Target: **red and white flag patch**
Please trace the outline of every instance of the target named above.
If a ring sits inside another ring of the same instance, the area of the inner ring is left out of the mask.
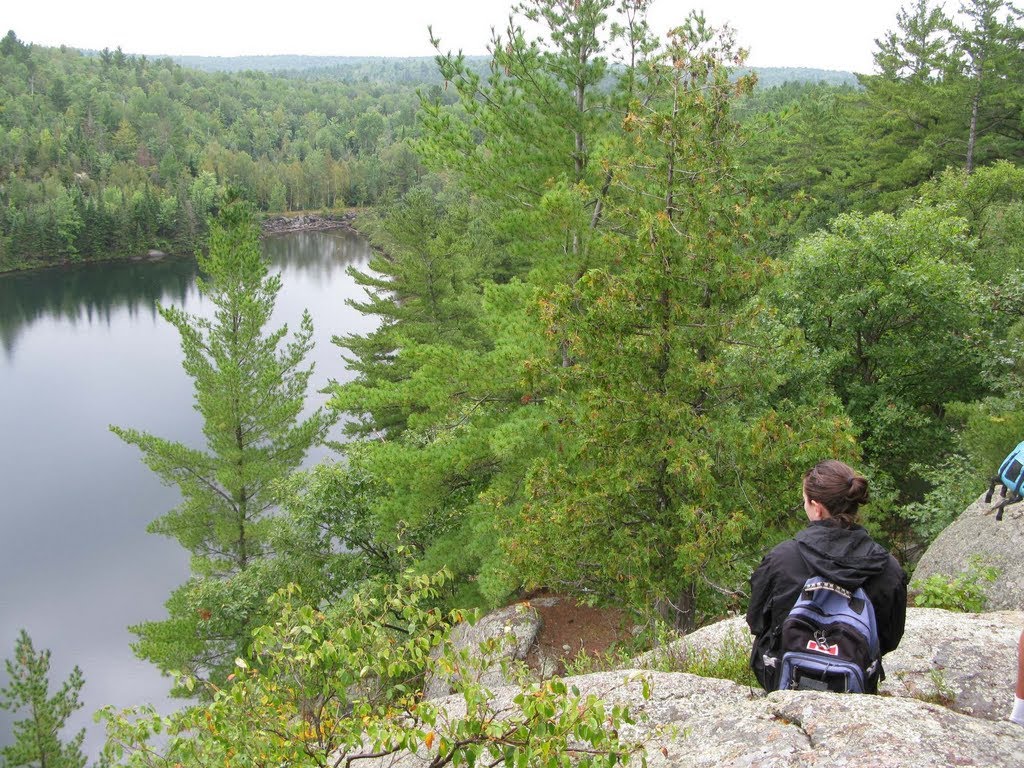
[[[808,641],[807,648],[809,650],[820,652],[833,656],[838,656],[839,650],[838,645],[829,645],[825,643],[820,643],[812,639]]]

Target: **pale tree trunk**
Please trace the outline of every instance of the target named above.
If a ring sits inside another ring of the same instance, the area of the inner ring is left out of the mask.
[[[966,169],[968,174],[972,173],[974,168],[978,125],[978,116],[981,97],[985,79],[986,53],[982,47],[972,58],[975,85],[971,103],[971,114],[967,146]],[[986,39],[990,38],[986,34]]]
[[[974,157],[977,134],[977,127],[980,98],[980,83],[973,96],[968,142],[967,146],[966,169],[967,173],[972,174],[974,167]]]

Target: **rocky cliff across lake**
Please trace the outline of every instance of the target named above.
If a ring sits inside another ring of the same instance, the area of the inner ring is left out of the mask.
[[[333,229],[344,229],[355,231],[354,225],[355,217],[355,212],[347,212],[342,214],[306,214],[291,216],[278,216],[265,218],[261,225],[262,233],[267,234],[277,234],[302,231],[325,231]]]

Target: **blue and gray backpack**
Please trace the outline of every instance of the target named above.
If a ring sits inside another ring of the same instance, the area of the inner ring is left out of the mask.
[[[778,688],[863,693],[875,690],[880,669],[880,645],[873,605],[862,587],[852,592],[821,577],[811,577],[806,582],[797,601],[782,624],[781,661]]]

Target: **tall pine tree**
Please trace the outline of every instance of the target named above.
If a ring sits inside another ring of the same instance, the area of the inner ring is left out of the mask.
[[[533,0],[519,4],[503,35],[493,38],[490,71],[482,78],[458,55],[439,55],[439,67],[459,98],[453,109],[436,102],[423,105],[424,138],[419,147],[427,163],[453,181],[459,198],[470,200],[470,230],[461,234],[431,225],[420,244],[401,237],[405,218],[391,218],[393,252],[384,282],[366,282],[378,295],[365,306],[389,323],[366,344],[345,340],[360,357],[360,379],[336,391],[334,407],[360,415],[380,439],[350,450],[354,460],[386,490],[370,510],[383,541],[403,540],[417,551],[427,568],[447,563],[464,579],[466,600],[499,601],[520,584],[495,542],[521,498],[522,480],[530,458],[547,447],[542,434],[544,391],[551,372],[568,363],[564,338],[550,351],[539,315],[528,311],[551,286],[577,280],[597,251],[593,245],[602,225],[601,210],[610,191],[600,159],[602,140],[619,130],[614,108],[618,91],[603,84],[632,76],[630,67],[618,78],[608,67],[616,31],[611,22],[612,0]],[[644,2],[622,1],[628,50],[639,50]],[[395,287],[412,301],[395,306],[387,294]],[[423,211],[423,200],[411,198],[405,212]]]
[[[969,174],[976,165],[994,157],[1020,156],[1024,149],[1024,130],[1020,118],[1024,101],[1024,86],[1019,73],[1024,65],[1024,30],[1018,24],[1024,14],[1005,0],[965,0],[959,9],[969,22],[963,27],[954,27],[956,50],[961,58],[961,68],[958,73],[960,89],[969,105],[969,113],[964,166]]]
[[[657,600],[680,625],[717,606],[716,589],[735,590],[754,564],[766,530],[779,536],[799,501],[799,472],[822,455],[855,453],[842,412],[786,340],[782,369],[769,363],[776,325],[747,306],[767,268],[750,245],[749,198],[729,154],[737,140],[728,105],[745,84],[731,83],[726,70],[743,59],[723,59],[704,23],[695,21],[688,42],[657,53],[642,18],[647,2],[536,0],[520,8],[543,31],[533,40],[513,21],[506,36],[495,40],[489,77],[474,77],[459,57],[441,57],[440,66],[460,97],[454,108],[427,107],[423,151],[478,207],[473,212],[490,226],[474,244],[494,270],[482,279],[479,346],[467,350],[442,337],[428,341],[412,318],[395,315],[393,357],[383,360],[395,376],[379,375],[336,390],[334,406],[358,414],[404,413],[400,431],[388,429],[349,451],[354,462],[383,489],[368,511],[381,539],[411,543],[425,569],[449,564],[466,589],[456,599],[498,602],[527,582],[624,597],[647,609]]]
[[[557,288],[541,306],[552,337],[564,332],[574,364],[565,369],[548,405],[549,428],[557,447],[532,465],[520,525],[506,533],[502,541],[529,581],[627,601],[640,609],[656,606],[677,627],[689,627],[721,606],[723,594],[739,607],[738,590],[768,538],[785,529],[799,491],[799,472],[819,455],[852,451],[841,412],[813,376],[799,382],[799,346],[759,311],[754,297],[770,266],[754,246],[750,197],[732,156],[739,139],[731,111],[733,101],[752,87],[752,77],[730,80],[728,68],[741,66],[744,59],[727,30],[719,33],[693,14],[643,70],[643,84],[626,117],[627,134],[610,158],[611,185],[618,190],[606,214],[614,226],[603,239],[608,267],[589,270],[578,283]]]
[[[200,292],[214,307],[213,319],[190,315],[175,307],[162,307],[159,312],[180,333],[185,370],[195,383],[195,408],[203,418],[204,450],[131,429],[112,427],[114,433],[143,452],[144,460],[166,483],[178,486],[183,496],[180,506],[152,523],[149,530],[174,538],[192,554],[192,579],[173,593],[167,605],[170,616],[166,621],[148,622],[131,628],[139,637],[135,653],[156,663],[164,672],[184,671],[201,678],[226,676],[235,657],[244,653],[251,628],[263,609],[266,596],[280,585],[270,560],[271,512],[279,502],[280,482],[296,469],[310,448],[322,442],[333,419],[320,409],[301,419],[311,367],[303,363],[311,348],[312,320],[304,312],[298,333],[285,344],[287,328],[267,329],[281,285],[280,276],[270,275],[259,242],[259,227],[248,204],[237,202],[227,205],[211,226],[209,252],[198,257],[204,277],[199,284]]]

